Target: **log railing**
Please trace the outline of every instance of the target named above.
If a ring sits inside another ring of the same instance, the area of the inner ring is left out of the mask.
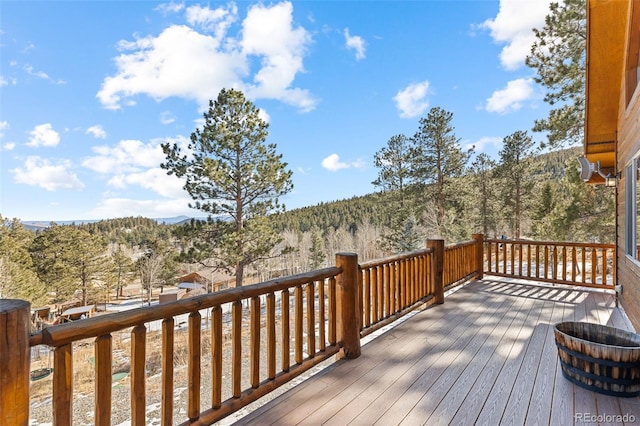
[[[579,243],[567,242],[543,242],[518,240],[486,239],[485,244],[485,274],[490,275],[520,278],[553,283],[597,288],[614,289],[616,280],[616,247],[612,244]]]
[[[434,281],[432,275],[432,266],[434,249],[428,248],[397,255],[383,259],[366,262],[360,265],[360,283],[362,306],[361,336],[365,336],[387,324],[432,298],[434,293]]]
[[[151,347],[148,338],[154,328],[161,334],[161,424],[210,424],[252,402],[322,361],[338,353],[341,348],[346,322],[338,316],[354,314],[336,310],[338,299],[346,300],[348,292],[355,294],[355,285],[342,279],[349,267],[357,272],[357,256],[337,255],[337,266],[321,270],[159,305],[140,308],[49,327],[29,337],[30,346],[45,344],[54,348],[52,417],[54,425],[69,425],[73,423],[74,344],[86,339],[93,339],[95,359],[95,405],[94,422],[98,425],[111,425],[112,405],[112,390],[113,336],[122,331],[130,333],[131,421],[133,425],[145,425],[147,382],[145,364]],[[178,321],[186,316],[186,336],[181,340],[186,347],[188,364],[186,370],[188,391],[186,417],[177,413],[173,403],[174,383],[179,372],[175,369],[179,334],[185,333],[178,325]],[[202,374],[210,374],[211,385],[208,407],[201,407],[201,386]],[[211,317],[210,332],[210,352],[204,354],[202,343],[204,314]],[[230,360],[223,360],[223,346],[230,339]],[[224,399],[223,380],[229,381],[225,387],[230,389],[228,398]],[[14,411],[19,409],[8,403],[3,409]],[[22,415],[28,416],[28,405],[21,407]],[[202,361],[207,358],[208,371],[204,371]],[[222,372],[225,362],[231,371]],[[248,321],[242,314],[248,310]]]
[[[482,277],[482,253],[483,235],[475,234],[473,240],[446,246],[443,240],[428,240],[426,249],[418,250],[360,264],[360,300],[362,300],[362,311],[361,336],[365,336],[386,325],[425,303],[444,303],[444,289],[470,279]]]
[[[423,302],[433,298],[439,303],[444,302],[442,277],[444,253],[443,241],[427,243],[430,248],[359,265],[355,253],[338,253],[334,267],[158,305],[148,306],[48,327],[37,333],[29,334],[29,304],[22,301],[0,300],[0,342],[17,342],[0,346],[0,413],[13,424],[29,424],[29,391],[30,347],[45,345],[53,350],[52,399],[52,420],[54,425],[71,425],[73,421],[74,385],[78,379],[74,372],[84,360],[77,357],[81,349],[93,344],[92,379],[95,399],[93,420],[96,425],[111,425],[114,409],[122,410],[121,402],[114,403],[112,394],[115,341],[127,352],[130,393],[129,410],[132,425],[143,425],[147,420],[148,397],[152,394],[160,404],[160,424],[211,424],[251,403],[333,355],[339,358],[354,358],[360,355],[361,330],[385,321],[389,322]],[[186,383],[186,406],[173,406],[177,382]],[[156,358],[160,384],[150,385],[150,363]],[[203,386],[204,378],[211,386]]]
[[[361,354],[360,338],[420,306],[444,303],[444,290],[464,281],[487,274],[612,289],[615,281],[615,249],[613,245],[496,240],[483,240],[483,235],[474,235],[471,241],[445,246],[443,240],[429,240],[425,249],[359,264],[355,253],[338,253],[333,267],[154,306],[149,306],[49,327],[29,335],[30,306],[24,301],[0,300],[0,419],[19,426],[29,424],[29,391],[30,347],[44,345],[53,349],[52,418],[54,425],[72,425],[73,415],[75,355],[83,345],[93,344],[94,424],[111,425],[114,406],[112,399],[114,341],[127,342],[130,382],[130,417],[132,425],[145,425],[149,395],[160,395],[160,424],[211,424],[238,410],[330,357],[355,358]],[[160,385],[150,386],[150,365],[155,348],[159,354]],[[180,378],[186,385],[186,406],[174,407],[174,387]],[[186,367],[181,367],[178,357],[186,358]]]

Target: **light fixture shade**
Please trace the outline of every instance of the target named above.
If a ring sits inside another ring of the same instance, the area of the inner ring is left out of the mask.
[[[617,185],[617,176],[613,174],[609,173],[605,178],[605,186],[610,187],[616,187]]]

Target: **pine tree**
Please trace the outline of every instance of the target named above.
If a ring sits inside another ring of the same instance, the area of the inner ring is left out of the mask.
[[[389,139],[387,146],[383,148],[374,155],[374,164],[379,169],[377,179],[372,183],[384,191],[385,202],[380,204],[380,208],[385,211],[389,219],[378,243],[382,249],[393,253],[403,251],[403,247],[412,246],[414,240],[418,238],[415,221],[409,224],[409,220],[415,220],[415,213],[410,191],[411,186],[414,182],[411,172],[412,160],[412,144],[410,139],[403,135],[396,135]],[[412,235],[406,234],[411,230],[417,233]]]
[[[47,303],[46,288],[33,270],[33,263],[28,249],[35,237],[34,233],[26,229],[18,219],[9,220],[4,218],[0,214],[0,298],[15,298],[30,301],[34,307]]]
[[[499,153],[500,163],[495,172],[497,177],[501,178],[502,203],[505,208],[505,217],[515,239],[520,239],[522,231],[522,224],[532,203],[530,199],[533,191],[535,180],[531,178],[532,169],[531,164],[534,143],[530,136],[525,131],[517,131],[503,139],[503,149]]]
[[[541,29],[533,29],[537,39],[532,46],[530,55],[526,59],[526,64],[538,72],[534,80],[548,90],[543,100],[552,106],[547,118],[536,120],[533,131],[547,133],[549,146],[554,147],[566,145],[574,145],[582,142],[583,135],[585,104],[586,40],[586,0],[565,0],[561,3],[550,3],[550,14],[545,19],[545,26]]]
[[[454,186],[455,179],[464,175],[467,170],[467,165],[473,150],[463,151],[460,146],[459,139],[455,136],[452,124],[453,114],[439,107],[433,107],[425,117],[420,119],[420,125],[419,129],[412,139],[413,145],[411,156],[412,165],[411,169],[413,179],[420,185],[416,186],[424,191],[422,195],[423,199],[433,201],[436,217],[431,219],[436,226],[435,232],[441,237],[449,237],[451,230],[446,224],[459,219],[456,204],[461,196],[459,187]]]
[[[234,227],[228,227],[224,220],[211,220],[207,222],[208,227],[195,237],[200,240],[199,260],[210,259],[220,268],[235,270],[236,286],[242,285],[245,266],[271,255],[280,238],[267,221],[267,215],[285,209],[279,203],[279,197],[287,193],[293,188],[291,171],[287,170],[287,163],[282,161],[282,155],[276,153],[276,144],[266,144],[268,124],[259,117],[259,110],[238,91],[222,89],[215,102],[210,101],[208,110],[204,115],[205,122],[202,129],[197,129],[191,135],[191,141],[186,149],[168,143],[161,145],[167,161],[161,165],[169,174],[185,179],[185,189],[195,202],[189,205],[218,218],[222,216],[230,218]],[[209,235],[217,237],[210,241]]]
[[[471,185],[474,201],[475,211],[477,219],[477,223],[485,236],[489,236],[492,232],[494,236],[497,231],[497,223],[496,190],[493,175],[496,164],[487,154],[481,153],[473,160],[471,168],[473,173],[470,177],[472,181]]]

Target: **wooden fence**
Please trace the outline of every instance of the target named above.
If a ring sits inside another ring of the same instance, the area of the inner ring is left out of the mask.
[[[485,274],[490,275],[520,278],[554,283],[597,288],[614,289],[616,281],[616,247],[612,244],[581,243],[565,242],[545,242],[516,240],[486,239],[485,244]]]
[[[132,425],[145,425],[148,393],[161,394],[160,424],[211,424],[247,405],[330,357],[355,358],[361,354],[360,339],[421,305],[444,303],[444,290],[462,282],[488,274],[595,287],[612,288],[615,281],[615,247],[608,245],[487,240],[477,233],[471,241],[445,246],[443,240],[429,240],[425,249],[358,264],[357,254],[338,253],[333,267],[154,306],[150,306],[49,327],[34,334],[30,334],[30,307],[26,301],[0,300],[0,413],[5,424],[25,425],[29,423],[31,347],[45,345],[53,349],[52,418],[54,425],[72,425],[73,417],[75,350],[93,343],[94,362],[93,377],[95,398],[94,421],[96,425],[111,425],[114,407],[112,396],[114,349],[114,335],[127,335],[130,384],[130,417]],[[149,389],[149,365],[155,337],[160,353],[160,388]],[[186,407],[174,407],[174,384],[179,374],[186,375],[187,398]],[[186,353],[186,369],[175,368],[178,351]],[[210,395],[201,395],[203,376],[208,375]]]

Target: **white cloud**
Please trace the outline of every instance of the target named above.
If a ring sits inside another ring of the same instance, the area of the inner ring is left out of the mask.
[[[43,71],[36,71],[33,66],[29,65],[31,64],[26,64],[24,67],[25,72],[30,75],[39,78],[50,81],[56,84],[65,84],[67,83],[63,80],[55,80],[48,75],[48,74]]]
[[[364,40],[359,36],[351,36],[348,28],[345,28],[344,32],[346,48],[355,50],[356,54],[356,60],[360,60],[365,58],[365,48],[366,44]]]
[[[68,160],[61,160],[54,164],[50,160],[35,156],[31,156],[26,159],[23,167],[20,167],[10,170],[14,177],[15,182],[21,184],[26,184],[32,186],[38,186],[50,191],[55,191],[59,189],[81,189],[85,186],[72,171],[72,163]]]
[[[330,171],[335,172],[340,170],[349,168],[362,169],[366,168],[366,163],[363,159],[358,159],[350,163],[346,163],[341,161],[339,155],[334,153],[323,159],[321,163],[322,167]]]
[[[184,3],[178,3],[171,2],[167,3],[163,3],[158,6],[153,10],[155,10],[159,11],[164,14],[172,13],[176,13],[184,9]]]
[[[246,65],[240,54],[219,52],[220,42],[211,36],[201,34],[185,26],[174,25],[166,29],[157,37],[138,38],[133,42],[121,42],[120,48],[131,53],[123,53],[115,59],[118,73],[105,79],[97,96],[101,103],[108,109],[120,109],[120,104],[123,99],[139,94],[145,94],[159,101],[172,96],[194,99],[201,105],[206,105],[209,99],[214,99],[221,88],[236,86],[237,76],[246,73]]]
[[[303,58],[312,39],[309,33],[302,27],[293,28],[293,5],[288,2],[283,2],[270,7],[257,4],[250,8],[243,23],[242,39],[240,43],[243,54],[247,56],[254,55],[260,58],[261,68],[253,77],[254,84],[246,86],[247,93],[250,98],[259,98],[276,99],[295,106],[305,112],[314,109],[317,102],[310,94],[308,90],[290,87],[297,74],[304,71]]]
[[[86,159],[82,162],[82,166],[101,174],[120,174],[130,172],[139,172],[145,169],[157,167],[166,159],[158,142],[145,144],[138,140],[121,140],[115,147],[107,146],[97,146],[92,149],[97,155]]]
[[[165,111],[161,113],[160,118],[160,123],[166,125],[175,122],[176,118],[170,111]]]
[[[96,138],[102,139],[106,139],[107,135],[106,132],[101,125],[96,125],[89,127],[86,131],[87,134],[91,134],[92,135]]]
[[[17,144],[13,142],[9,142],[2,145],[2,150],[9,151],[15,149],[16,145]]]
[[[26,145],[28,146],[35,147],[44,146],[49,147],[53,147],[57,146],[60,141],[59,133],[55,131],[50,123],[45,124],[37,125],[30,133],[31,136],[29,140]]]
[[[9,128],[9,124],[8,121],[4,120],[6,121],[0,121],[0,139],[4,137],[4,130],[8,129]]]
[[[531,45],[536,40],[532,28],[541,28],[544,24],[544,20],[549,11],[549,4],[552,0],[500,0],[500,7],[497,16],[492,19],[488,19],[477,27],[484,29],[488,29],[495,42],[506,45],[500,53],[500,59],[503,67],[509,70],[517,69],[523,64],[526,57],[530,52]]]
[[[186,17],[187,21],[190,25],[199,27],[207,31],[214,32],[217,39],[221,39],[226,33],[228,29],[237,19],[237,6],[231,2],[227,8],[221,7],[214,9],[197,5],[191,6],[186,9]]]
[[[149,169],[142,172],[123,175],[118,175],[109,180],[108,184],[112,187],[122,189],[131,186],[136,186],[150,190],[164,197],[171,198],[189,198],[188,194],[183,188],[185,181],[173,175],[168,175],[166,171],[158,167],[157,168]]]
[[[97,96],[105,108],[120,109],[122,105],[133,101],[132,97],[141,94],[149,96],[159,101],[172,96],[195,100],[203,108],[210,99],[214,99],[222,88],[240,88],[251,99],[262,98],[279,100],[295,106],[304,112],[314,108],[317,101],[305,90],[291,86],[297,74],[304,71],[303,58],[312,39],[303,27],[293,27],[292,18],[293,8],[291,3],[283,2],[271,6],[255,5],[249,8],[239,39],[228,36],[229,27],[237,18],[237,9],[233,2],[225,8],[211,9],[194,5],[186,9],[186,18],[190,25],[172,25],[156,36],[139,37],[132,41],[121,41],[118,46],[123,51],[115,60],[117,74],[105,78]],[[260,60],[260,67],[255,74],[251,74],[251,61]],[[204,28],[204,33],[198,32],[193,26]]]
[[[7,79],[4,76],[0,75],[0,87],[7,86],[9,83]]]
[[[494,92],[490,98],[486,101],[486,110],[490,112],[495,112],[500,114],[504,114],[518,110],[522,107],[522,102],[531,98],[533,94],[533,87],[534,81],[530,78],[527,79],[521,78],[508,82],[506,88]]]
[[[400,117],[405,118],[413,118],[423,113],[429,106],[429,102],[426,98],[429,93],[429,89],[430,85],[429,81],[424,81],[419,83],[411,84],[405,88],[399,91],[393,99],[396,103],[396,107],[400,112]]]

